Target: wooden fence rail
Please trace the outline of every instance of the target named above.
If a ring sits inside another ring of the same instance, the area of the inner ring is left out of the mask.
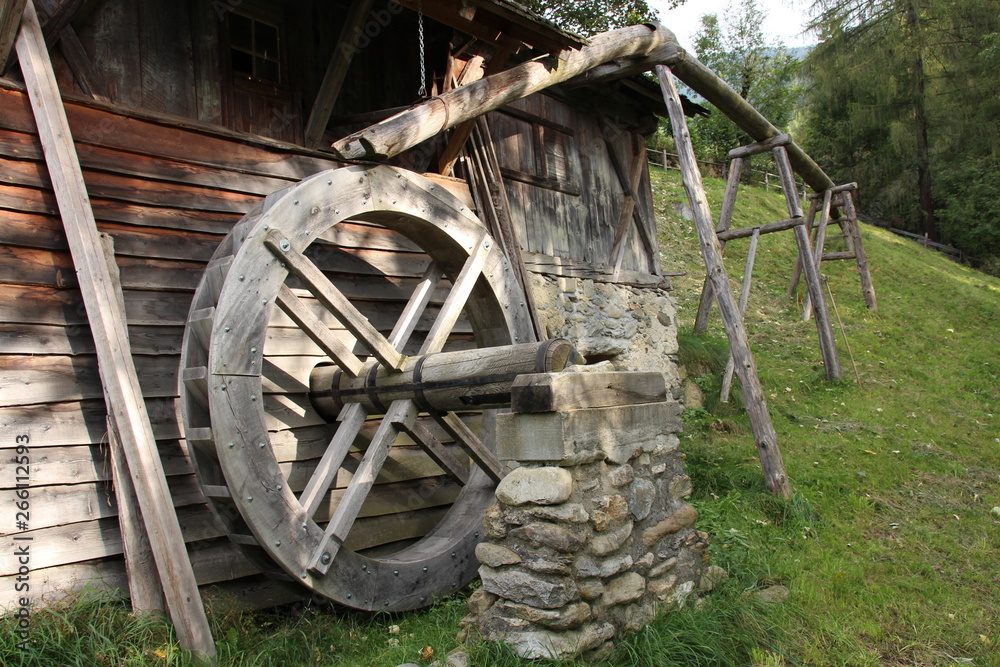
[[[978,259],[967,254],[963,251],[957,248],[929,240],[925,234],[915,233],[893,227],[890,222],[868,216],[858,216],[861,221],[886,229],[894,234],[915,240],[925,247],[935,250],[960,263],[976,263]]]
[[[664,169],[679,170],[678,156],[663,149],[657,149],[646,147],[648,163],[652,166],[656,166]],[[777,174],[765,170],[749,169],[744,169],[744,173],[758,174],[757,178],[751,178],[748,184],[759,184],[767,190],[771,187],[772,181],[780,188],[780,180]],[[728,164],[698,159],[698,165],[706,165],[701,170],[714,177],[724,178],[728,176]],[[797,189],[805,198],[806,192],[806,185],[801,181],[796,181]]]

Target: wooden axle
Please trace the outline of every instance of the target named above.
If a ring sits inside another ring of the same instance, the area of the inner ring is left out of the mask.
[[[564,369],[577,356],[573,345],[565,339],[552,339],[542,342],[430,354],[406,358],[398,372],[376,362],[368,364],[358,377],[352,377],[333,365],[317,366],[310,375],[310,397],[316,410],[330,422],[335,421],[346,404],[359,402],[370,414],[384,414],[393,401],[410,398],[421,411],[438,412],[479,410],[510,406],[511,388],[516,377],[525,374],[556,372]]]

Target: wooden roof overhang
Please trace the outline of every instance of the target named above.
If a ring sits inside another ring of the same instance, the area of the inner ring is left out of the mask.
[[[421,11],[430,18],[513,53],[517,53],[525,45],[546,53],[556,54],[567,49],[580,49],[589,42],[585,38],[559,28],[553,23],[531,12],[519,4],[505,0],[398,0],[399,4],[414,11]]]

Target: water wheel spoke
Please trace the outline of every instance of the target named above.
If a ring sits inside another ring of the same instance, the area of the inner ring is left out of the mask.
[[[352,403],[344,408],[338,418],[339,425],[320,461],[299,498],[300,503],[309,517],[314,515],[331,486],[349,451],[364,424],[367,415],[362,405],[358,403]]]
[[[438,263],[432,262],[421,279],[405,307],[399,319],[396,323],[389,337],[389,342],[396,350],[401,352],[412,334],[418,322],[427,306],[440,279],[443,275],[443,271]]]
[[[277,304],[303,331],[306,335],[330,357],[344,372],[353,377],[357,377],[361,371],[363,363],[352,351],[349,347],[334,336],[326,325],[308,309],[305,305],[286,285],[282,285],[277,296]]]
[[[435,419],[442,427],[469,455],[486,473],[494,482],[499,483],[503,476],[500,461],[496,456],[460,418],[455,412],[444,413],[431,413]]]
[[[417,410],[410,399],[402,399],[392,403],[378,428],[331,519],[327,526],[322,540],[310,559],[309,570],[318,575],[325,574],[351,529],[385,461],[397,435],[404,425],[410,427],[417,419]]]
[[[438,317],[420,350],[420,354],[427,354],[439,352],[443,347],[455,325],[481,273],[490,252],[491,244],[488,235],[484,233],[477,241],[459,274],[454,281],[453,286],[441,309]]]
[[[292,274],[296,276],[323,305],[334,314],[349,331],[359,339],[376,358],[385,365],[398,370],[402,365],[403,357],[390,343],[345,296],[339,289],[332,284],[315,264],[302,254],[291,248],[289,240],[279,230],[270,230],[265,239],[265,244],[270,251],[284,262]]]
[[[400,423],[400,428],[413,438],[437,464],[451,477],[461,485],[465,485],[468,480],[468,471],[462,465],[434,435],[428,428],[416,420],[410,425]]]

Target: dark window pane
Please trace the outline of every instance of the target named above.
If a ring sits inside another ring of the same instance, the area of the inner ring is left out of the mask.
[[[280,67],[278,62],[270,60],[264,59],[259,56],[255,58],[256,72],[256,76],[261,79],[276,82],[280,82]]]
[[[256,55],[265,56],[274,60],[278,59],[279,40],[277,27],[273,26],[255,20],[254,25],[254,32],[255,40],[254,51]]]
[[[229,14],[230,45],[245,49],[249,51],[253,49],[252,33],[253,29],[253,20],[247,17],[231,12]]]
[[[234,49],[230,49],[232,69],[236,73],[247,75],[253,75],[253,57],[248,53]]]

